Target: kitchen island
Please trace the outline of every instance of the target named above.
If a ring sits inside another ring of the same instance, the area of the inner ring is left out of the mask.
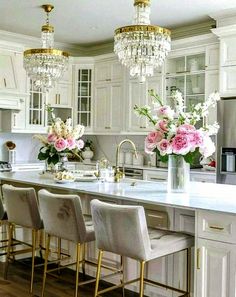
[[[132,180],[125,180],[120,183],[80,182],[75,182],[67,184],[58,184],[54,180],[36,172],[17,172],[13,173],[0,173],[1,183],[9,183],[18,186],[32,186],[37,190],[46,187],[49,191],[64,193],[78,193],[81,198],[83,207],[85,213],[90,214],[90,201],[95,198],[119,204],[134,204],[143,205],[145,209],[149,227],[167,228],[178,231],[195,234],[195,258],[193,262],[194,276],[194,297],[201,297],[236,296],[236,290],[236,196],[236,186],[216,184],[191,182],[188,193],[170,194],[166,192],[167,187],[166,183],[160,183]],[[185,258],[183,252],[178,255],[166,257],[158,260],[147,268],[149,277],[180,288],[184,288],[185,282]],[[149,286],[146,291],[147,296],[169,296],[170,292],[165,290]],[[126,260],[126,276],[130,278],[138,272],[136,263],[132,260]],[[108,255],[105,261],[115,265],[119,258],[113,255]],[[94,244],[88,248],[88,256],[92,259],[96,257]],[[137,290],[134,285],[130,289]],[[94,271],[89,272],[94,276]]]

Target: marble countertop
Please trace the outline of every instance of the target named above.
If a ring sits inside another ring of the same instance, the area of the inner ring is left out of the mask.
[[[14,182],[19,182],[28,185],[53,188],[64,189],[81,193],[116,199],[126,200],[132,202],[153,204],[154,205],[162,205],[180,208],[185,208],[195,210],[201,209],[236,214],[236,185],[229,185],[192,182],[190,184],[190,189],[188,193],[167,193],[167,184],[162,182],[158,183],[139,180],[124,179],[121,183],[103,183],[95,181],[96,182],[75,182],[67,184],[58,184],[52,179],[38,173],[40,172],[12,172],[8,173],[0,173],[0,180]],[[130,185],[135,182],[134,186]]]

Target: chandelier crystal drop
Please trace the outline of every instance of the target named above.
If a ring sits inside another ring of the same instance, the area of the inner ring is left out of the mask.
[[[36,88],[40,88],[44,91],[47,91],[55,85],[55,82],[59,80],[68,67],[69,57],[68,53],[54,48],[54,27],[49,24],[49,14],[54,7],[50,4],[42,5],[42,7],[47,15],[46,24],[42,26],[41,40],[42,44],[42,48],[35,49],[31,49],[24,51],[24,67],[28,75]]]
[[[130,75],[139,77],[140,81],[144,82],[147,76],[153,76],[155,68],[162,65],[171,48],[171,40],[170,36],[171,34],[170,30],[158,26],[150,25],[150,0],[134,0],[134,4],[135,12],[133,21],[133,25],[122,27],[115,30],[114,43],[114,50],[122,64],[130,69]]]

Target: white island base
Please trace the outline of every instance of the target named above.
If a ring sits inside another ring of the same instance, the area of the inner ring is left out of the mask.
[[[166,183],[156,183],[143,181],[125,180],[119,184],[111,183],[87,182],[77,182],[69,184],[57,184],[51,179],[44,178],[37,172],[19,173],[0,173],[1,184],[6,183],[18,186],[33,186],[36,190],[44,188],[56,193],[76,193],[81,197],[84,213],[90,215],[90,201],[95,198],[112,203],[144,206],[149,227],[166,228],[177,231],[186,232],[195,235],[195,245],[192,258],[192,297],[236,297],[236,291],[236,190],[236,186],[192,182],[190,186],[189,194],[167,194],[166,189]],[[164,257],[149,264],[146,273],[148,278],[182,289],[186,286],[186,258],[183,252],[172,256]],[[150,286],[146,286],[144,295],[153,297],[168,296],[179,296],[169,290]],[[135,260],[125,259],[125,270],[126,280],[138,276],[138,265]],[[120,257],[110,253],[106,253],[104,259],[108,265],[118,265]],[[88,244],[87,255],[88,259],[95,260],[97,255],[95,243]],[[63,240],[63,248],[65,252],[73,252],[73,244]],[[138,292],[138,284],[134,284],[128,288]],[[95,276],[95,269],[86,269],[90,275]],[[119,283],[119,277],[110,281]]]

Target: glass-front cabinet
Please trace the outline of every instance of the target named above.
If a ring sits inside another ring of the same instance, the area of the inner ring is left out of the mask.
[[[28,122],[29,126],[34,127],[44,127],[45,125],[45,110],[46,94],[42,92],[42,90],[35,87],[31,80],[30,81],[29,103],[28,118]]]
[[[93,68],[84,66],[84,67],[80,65],[76,67],[75,76],[75,107],[76,105],[75,112],[75,120],[76,124],[80,124],[85,126],[86,127],[86,131],[90,131],[92,128],[92,84]]]
[[[173,103],[171,100],[171,93],[176,90],[180,91],[184,98],[187,111],[194,105],[200,102],[204,102],[205,98],[205,53],[201,53],[199,54],[191,55],[172,58],[167,59],[166,64],[166,96],[167,104],[170,104],[173,108]]]

